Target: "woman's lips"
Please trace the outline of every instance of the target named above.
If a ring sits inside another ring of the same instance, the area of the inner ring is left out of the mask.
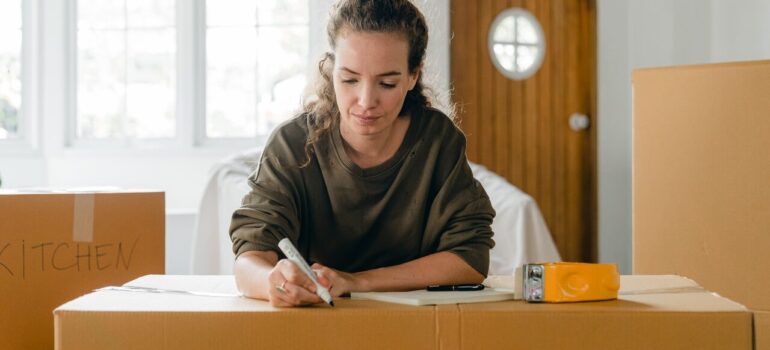
[[[368,116],[352,114],[358,121],[360,124],[365,125],[370,125],[375,123],[379,117],[377,116]]]

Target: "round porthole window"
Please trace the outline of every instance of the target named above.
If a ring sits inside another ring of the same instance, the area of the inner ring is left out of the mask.
[[[493,63],[502,74],[514,80],[523,80],[533,75],[541,66],[545,52],[545,40],[543,31],[538,21],[529,11],[519,8],[511,8],[500,13],[492,23],[489,34],[489,50]]]

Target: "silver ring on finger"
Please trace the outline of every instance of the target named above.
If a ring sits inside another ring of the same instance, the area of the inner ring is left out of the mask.
[[[279,286],[275,286],[276,290],[283,294],[287,294],[287,290],[285,289],[285,285],[287,281],[286,280]]]

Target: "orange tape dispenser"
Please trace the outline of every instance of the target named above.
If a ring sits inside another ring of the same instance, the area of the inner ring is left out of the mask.
[[[539,302],[554,303],[592,301],[617,299],[620,282],[620,276],[616,264],[576,263],[564,262],[550,263],[526,264],[521,268],[522,278],[522,299],[529,302]]]

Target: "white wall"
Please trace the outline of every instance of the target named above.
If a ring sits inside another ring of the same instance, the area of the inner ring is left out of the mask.
[[[4,156],[0,155],[0,179],[2,179],[2,184],[3,188],[18,187],[35,187],[45,183],[45,164],[40,159],[18,156]]]
[[[598,105],[599,257],[601,261],[619,263],[624,273],[631,273],[631,199],[631,113],[632,109],[631,88],[631,71],[635,68],[770,58],[770,15],[770,2],[759,0],[598,0]]]
[[[597,137],[598,177],[599,261],[618,262],[623,273],[627,273],[630,266],[630,237],[631,227],[630,216],[631,199],[630,186],[631,176],[629,159],[631,158],[630,137],[630,91],[624,87],[630,87],[628,37],[628,1],[608,0],[599,0],[597,6],[598,86]]]
[[[770,1],[762,0],[711,0],[711,9],[713,14],[711,35],[712,39],[711,50],[711,60],[716,61],[743,60],[766,59],[770,58]]]
[[[191,274],[190,260],[193,244],[190,238],[194,233],[196,213],[173,212],[169,212],[166,216],[165,258],[165,270],[166,274],[178,275]]]

